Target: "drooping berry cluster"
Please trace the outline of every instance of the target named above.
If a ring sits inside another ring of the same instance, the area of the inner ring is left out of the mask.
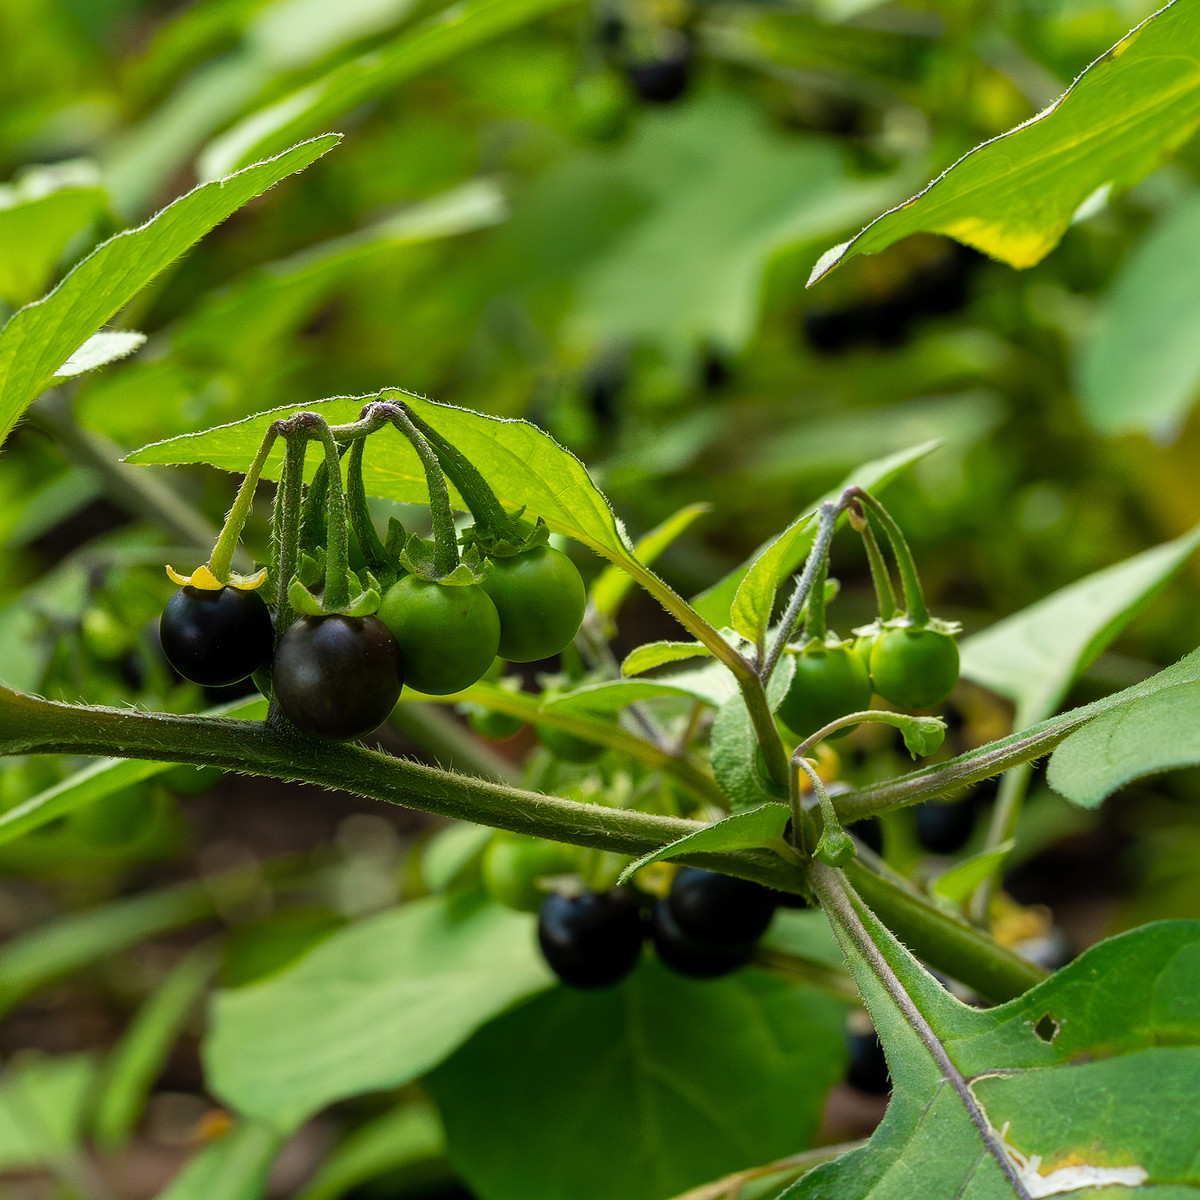
[[[675,973],[698,979],[712,979],[734,972],[749,962],[780,901],[779,894],[756,883],[697,868],[682,868],[675,876],[667,896],[654,902],[647,914],[638,893],[625,887],[570,896],[551,893],[544,901],[539,914],[538,939],[547,963],[563,982],[576,987],[602,987],[616,983],[631,971],[641,956],[643,941],[648,938],[660,960]]]

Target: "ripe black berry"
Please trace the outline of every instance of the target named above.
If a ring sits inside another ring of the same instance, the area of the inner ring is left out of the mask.
[[[333,740],[350,740],[370,734],[388,717],[401,692],[403,668],[395,639],[382,620],[372,616],[360,618],[332,615],[301,617],[290,626],[278,644],[272,664],[272,687],[282,713],[298,728],[317,737]]]
[[[661,900],[654,905],[651,923],[651,934],[654,946],[660,960],[673,971],[694,978],[714,978],[728,974],[745,965],[754,954],[756,940],[734,945],[721,944],[692,936],[681,927],[674,915],[669,901]]]
[[[538,924],[538,940],[547,964],[564,983],[580,988],[604,987],[616,983],[632,970],[640,956],[644,931],[644,924],[636,893],[627,889],[615,888],[603,893],[587,892],[575,897],[553,894],[547,896],[540,909]]]
[[[272,653],[273,635],[271,618],[267,607],[258,592],[229,587],[213,590],[183,586],[168,602],[160,619],[159,632],[163,652],[170,665],[184,678],[206,686],[228,685],[245,679],[266,662]]]
[[[684,867],[675,875],[667,901],[672,915],[684,933],[708,943],[726,946],[742,946],[757,939],[769,925],[777,904],[776,894],[760,884],[697,868]]]

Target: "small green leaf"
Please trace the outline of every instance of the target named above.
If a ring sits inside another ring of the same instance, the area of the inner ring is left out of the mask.
[[[52,1057],[30,1054],[10,1058],[0,1079],[0,1173],[53,1167],[82,1149],[84,1120],[89,1094],[96,1077],[96,1064],[88,1054]]]
[[[796,1152],[811,1142],[826,1094],[844,1071],[843,1005],[825,996],[750,967],[730,977],[700,983],[674,975],[650,959],[616,987],[586,991],[559,987],[487,1025],[426,1081],[445,1122],[450,1160],[472,1193],[491,1200],[531,1200],[532,1196],[594,1200],[659,1200],[736,1169]]]
[[[622,676],[633,676],[666,664],[702,656],[711,656],[711,651],[700,642],[657,641],[637,647],[626,657],[622,664]]]
[[[474,0],[432,14],[427,20],[357,58],[342,63],[312,83],[247,116],[209,144],[198,157],[201,177],[212,179],[322,129],[354,109],[394,89],[403,82],[458,55],[541,16],[572,4],[576,0]]]
[[[263,1200],[269,1169],[282,1148],[284,1139],[279,1132],[260,1122],[242,1121],[196,1154],[156,1200],[245,1200]]]
[[[965,905],[982,882],[991,877],[1005,860],[1015,844],[1011,838],[992,849],[981,852],[964,859],[940,875],[934,882],[931,890],[935,897],[946,901],[953,906],[960,908]]]
[[[1125,785],[1139,778],[1200,763],[1200,682],[1186,682],[1125,703],[1097,717],[1064,740],[1051,756],[1047,779],[1052,787],[1074,803],[1091,809]]]
[[[906,720],[897,724],[902,734],[905,745],[913,759],[927,756],[935,752],[943,744],[947,725],[938,717],[910,717]]]
[[[809,512],[796,520],[754,561],[739,585],[731,610],[731,619],[734,629],[754,645],[764,637],[769,626],[779,587],[791,571],[791,564],[804,558],[815,539],[816,512]]]
[[[314,1176],[296,1196],[294,1200],[334,1200],[359,1186],[385,1174],[395,1196],[406,1194],[405,1173],[411,1171],[414,1175],[413,1191],[423,1190],[424,1173],[445,1159],[445,1138],[441,1123],[435,1111],[426,1103],[410,1102],[396,1107],[356,1128],[330,1153]]]
[[[713,774],[732,805],[737,808],[787,800],[786,788],[771,786],[760,766],[760,752],[748,711],[741,695],[737,693],[719,710],[713,723],[710,739]],[[767,686],[768,703],[773,712],[790,684],[794,668],[791,656],[784,655]]]
[[[940,446],[940,440],[931,440],[862,465],[849,473],[840,485],[808,508],[813,512],[824,499],[837,501],[848,486],[856,485],[872,491],[879,491],[914,464]],[[730,625],[732,608],[743,582],[764,555],[770,555],[779,538],[759,548],[745,564],[691,600],[692,607],[706,620],[718,627]],[[804,536],[793,538],[787,544],[787,553],[772,557],[760,570],[764,576],[773,576],[777,583],[799,568],[807,555],[815,535],[815,526],[809,526]],[[766,587],[756,585],[753,589],[753,605],[748,592],[744,619],[750,628],[757,629],[760,622],[770,620],[762,615],[762,605],[766,603]],[[779,536],[787,537],[790,530]]]
[[[1084,578],[964,641],[961,648],[963,676],[1012,700],[1018,707],[1014,726],[1019,729],[1042,720],[1059,706],[1073,681],[1179,571],[1200,542],[1200,527],[1181,537]]]
[[[518,1000],[546,987],[552,979],[537,951],[530,918],[492,904],[458,916],[442,899],[429,898],[371,917],[330,936],[289,969],[262,982],[216,995],[204,1053],[211,1089],[238,1112],[289,1131],[334,1100],[400,1086],[435,1066],[483,1024]]]
[[[788,804],[771,802],[738,812],[694,833],[685,836],[656,851],[646,854],[625,868],[618,882],[624,883],[637,871],[654,862],[673,859],[685,854],[765,848],[773,848],[780,844],[791,814]]]
[[[328,135],[305,143],[229,177],[199,187],[167,206],[142,226],[122,232],[100,246],[73,269],[49,295],[17,311],[0,332],[0,438],[2,442],[30,402],[50,384],[56,372],[106,323],[157,275],[228,216],[285,177],[305,167],[337,144],[338,135]]]
[[[1128,432],[1142,432],[1161,444],[1174,439],[1195,403],[1200,379],[1200,274],[1194,269],[1193,254],[1200,236],[1200,197],[1193,193],[1137,242],[1105,296],[1099,317],[1083,345],[1076,363],[1077,393],[1083,413],[1095,430],[1109,437]]]
[[[637,541],[633,548],[634,555],[647,566],[652,565],[657,558],[700,517],[712,511],[712,504],[695,502],[682,508]],[[612,621],[633,584],[631,576],[611,564],[605,568],[591,585],[590,597],[598,612]]]
[[[112,331],[94,334],[53,373],[53,378],[72,378],[129,355],[142,346],[146,340],[146,335],[135,331]]]
[[[918,230],[946,234],[1016,268],[1033,266],[1055,247],[1083,202],[1105,189],[1126,187],[1142,178],[1189,138],[1200,122],[1200,24],[1191,5],[1174,0],[1128,34],[1080,75],[1063,97],[1035,117],[968,153],[912,199],[876,219],[854,238],[824,253],[813,269],[809,286],[853,254],[877,252]]]
[[[590,684],[556,696],[542,705],[541,712],[610,714],[618,712],[632,703],[671,697],[684,697],[718,707],[727,701],[737,689],[732,677],[722,666],[711,670],[683,672],[650,680],[623,679]]]

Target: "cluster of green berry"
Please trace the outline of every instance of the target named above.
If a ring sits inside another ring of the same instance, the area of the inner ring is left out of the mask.
[[[296,488],[297,508],[321,518],[281,521],[277,502],[276,541],[284,524],[297,528],[295,543],[282,561],[296,564],[293,572],[276,569],[274,614],[258,592],[268,572],[249,579],[231,578],[227,563],[231,542],[239,533],[247,505],[235,506],[210,563],[186,579],[170,572],[183,586],[167,604],[160,621],[160,637],[167,660],[184,678],[209,686],[234,683],[261,671],[279,712],[301,731],[325,739],[348,740],[368,735],[388,717],[405,685],[422,694],[447,695],[470,687],[489,671],[497,657],[524,664],[558,655],[580,630],[587,596],[579,571],[563,552],[547,544],[545,527],[507,518],[476,471],[467,485],[476,497],[486,491],[490,518],[501,534],[475,526],[470,554],[461,556],[438,457],[409,420],[403,427],[427,465],[435,542],[405,536],[397,524],[389,533],[389,550],[380,542],[367,514],[361,479],[362,439],[352,442],[348,480],[351,490],[349,512],[344,499],[338,450],[325,423],[310,418],[298,431],[303,438],[316,425],[332,448],[304,498]],[[346,547],[352,530],[369,564],[365,581],[348,569]],[[457,473],[474,469],[455,458]],[[396,421],[395,409],[375,406]],[[317,544],[312,531],[324,532],[324,544]],[[272,433],[291,432],[284,421]],[[324,588],[308,590],[324,576]]]

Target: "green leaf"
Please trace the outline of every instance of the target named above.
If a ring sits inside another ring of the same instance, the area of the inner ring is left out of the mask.
[[[142,226],[120,233],[94,250],[47,296],[19,310],[0,331],[0,442],[6,436],[29,403],[46,387],[71,356],[151,280],[229,215],[288,175],[308,165],[336,144],[338,135],[328,135],[303,144],[227,178],[200,186],[167,206]]]
[[[356,1187],[386,1173],[394,1196],[408,1195],[410,1179],[413,1192],[431,1175],[449,1172],[444,1166],[445,1138],[440,1119],[432,1108],[422,1103],[407,1103],[390,1110],[359,1127],[334,1149],[314,1176],[296,1196],[294,1200],[333,1200]]]
[[[572,4],[576,0],[473,0],[435,13],[424,22],[362,56],[343,63],[314,82],[253,113],[213,140],[199,155],[200,177],[212,179],[324,128],[347,113],[425,71],[543,15]]]
[[[268,1173],[283,1144],[283,1137],[275,1130],[259,1122],[243,1121],[195,1155],[166,1189],[155,1200],[231,1200],[261,1200],[265,1193]]]
[[[108,203],[95,166],[85,161],[77,160],[28,170],[13,183],[0,186],[0,300],[16,308],[40,296],[72,236],[79,233],[104,213]]]
[[[1103,800],[1132,781],[1161,772],[1200,764],[1200,682],[1187,682],[1123,704],[1097,717],[1064,740],[1051,755],[1047,779],[1052,787],[1074,803],[1089,808],[1098,806]]]
[[[768,562],[759,569],[760,578],[747,595],[743,618],[751,628],[757,629],[761,622],[769,622],[769,611],[764,617],[762,609],[766,602],[767,585],[773,577],[777,584],[801,566],[813,542],[815,528],[808,529],[804,536],[790,538],[784,553],[775,556],[771,551],[781,539],[788,537],[794,525],[788,531],[758,549],[744,565],[692,599],[690,603],[703,618],[718,627],[729,625],[733,606],[743,583],[762,558],[769,555]],[[854,485],[878,492],[915,463],[942,445],[939,440],[931,440],[862,465],[849,473],[840,485],[809,507],[807,511],[815,511],[823,500],[838,500],[847,487]]]
[[[1075,679],[1179,571],[1200,542],[1200,527],[1185,535],[1080,580],[963,642],[961,675],[1012,700],[1018,706],[1014,726],[1019,729],[1042,720],[1058,707]]]
[[[620,985],[592,992],[558,988],[489,1024],[427,1080],[445,1122],[450,1159],[472,1192],[489,1200],[529,1200],[533,1197],[568,1197],[573,1200],[659,1200],[726,1172],[796,1152],[811,1141],[826,1093],[844,1070],[843,1007],[829,998],[751,968],[731,977],[697,984],[648,960]]]
[[[682,508],[637,541],[632,549],[634,554],[643,564],[650,565],[700,517],[712,511],[712,504],[695,502]],[[610,620],[614,619],[634,582],[629,575],[611,564],[603,570],[590,587],[590,597],[598,612]]]
[[[7,1172],[52,1167],[82,1148],[83,1126],[89,1093],[96,1076],[95,1062],[89,1054],[54,1057],[28,1054],[11,1058],[0,1078],[0,1171]]]
[[[650,680],[621,679],[587,685],[556,696],[542,705],[541,712],[610,714],[618,712],[632,703],[668,697],[682,697],[700,701],[715,707],[722,706],[736,691],[736,686],[729,672],[723,666],[714,669],[683,672]]]
[[[94,334],[53,373],[53,378],[72,378],[129,355],[145,343],[147,335],[134,331],[113,331]]]
[[[944,234],[1017,268],[1033,266],[1055,247],[1084,201],[1138,181],[1189,138],[1200,122],[1200,23],[1191,4],[1174,1],[1140,24],[1081,74],[1064,96],[1035,117],[968,153],[912,199],[876,219],[854,238],[824,253],[813,268],[809,286],[852,255],[879,251],[918,230]]]
[[[374,916],[330,936],[289,969],[262,982],[216,995],[204,1053],[211,1089],[238,1112],[289,1131],[333,1101],[402,1085],[439,1063],[479,1027],[515,1002],[547,986],[552,978],[537,952],[530,917],[491,904],[459,916],[443,900],[430,898]]]
[[[676,858],[684,854],[728,851],[776,847],[782,843],[783,834],[792,814],[788,804],[769,802],[736,813],[643,856],[627,866],[622,872],[618,882],[623,884],[637,871],[652,863]]]
[[[91,1124],[98,1145],[110,1152],[126,1145],[141,1118],[147,1098],[188,1016],[203,992],[216,967],[216,955],[207,947],[184,958],[140,1008],[104,1066],[92,1105]]]
[[[944,872],[933,882],[931,890],[935,897],[946,901],[953,906],[962,908],[982,882],[991,877],[1005,860],[1015,844],[1014,840],[1010,839],[993,848],[968,857]]]
[[[711,651],[700,642],[657,641],[637,647],[626,657],[622,664],[622,676],[633,676],[666,664],[702,656],[711,656]]]
[[[816,530],[816,511],[810,511],[796,520],[753,562],[739,585],[731,609],[731,619],[734,629],[754,645],[765,638],[771,619],[779,587],[791,572],[793,563],[803,561],[815,540]]]
[[[770,784],[759,766],[760,759],[759,750],[752,723],[743,698],[737,693],[719,710],[712,726],[710,741],[713,774],[732,805],[736,808],[760,805],[763,801],[776,802],[788,800],[786,789],[777,788]],[[769,707],[774,711],[791,682],[794,666],[791,656],[784,655],[766,687]]]
[[[626,215],[619,236],[601,240],[598,252],[575,265],[571,280],[574,302],[566,322],[567,339],[589,345],[647,341],[661,345],[669,356],[687,359],[703,341],[736,353],[748,342],[757,324],[763,280],[771,256],[783,249],[854,227],[878,208],[899,198],[911,183],[891,177],[855,177],[843,149],[826,137],[783,135],[773,129],[758,106],[734,91],[707,89],[688,103],[646,112],[617,150],[593,156],[590,162],[569,161],[559,174],[564,208],[578,225],[580,209],[602,199]],[[647,264],[671,264],[669,269],[647,270]]]
[[[1168,213],[1133,249],[1105,296],[1099,317],[1082,347],[1076,363],[1076,390],[1083,413],[1095,431],[1109,437],[1128,432],[1144,432],[1160,444],[1176,439],[1186,415],[1193,409],[1200,383],[1200,277],[1194,268],[1193,253],[1200,235],[1200,196],[1193,194]]]
[[[114,954],[148,938],[180,928],[211,914],[217,902],[212,882],[192,883],[114,901],[81,913],[63,916],[10,939],[0,950],[0,1013],[8,1010],[25,997],[88,964]]]
[[[1195,1121],[1189,1096],[1200,1069],[1200,923],[1163,922],[1096,945],[1045,982],[1006,1005],[983,1011],[961,1004],[929,976],[859,900],[854,907],[862,927],[921,1014],[978,1111],[980,1126],[974,1124],[961,1095],[859,950],[840,914],[833,923],[887,1053],[895,1090],[883,1121],[866,1145],[814,1170],[783,1194],[789,1200],[908,1200],[915,1196],[969,1195],[977,1200],[1011,1200],[1018,1193],[1002,1170],[1002,1163],[1022,1181],[1027,1197],[1066,1191],[1100,1197],[1129,1195],[1128,1191],[1091,1190],[1119,1183],[1155,1187],[1154,1195],[1191,1196],[1194,1186]]]
[[[142,464],[182,464],[204,462],[236,473],[246,470],[271,422],[300,411],[318,412],[332,425],[353,422],[367,402],[401,398],[426,422],[478,465],[504,506],[541,517],[552,531],[572,537],[613,561],[635,563],[627,539],[609,505],[577,458],[528,421],[494,417],[438,403],[394,389],[366,396],[334,399],[276,409],[229,425],[156,443],[130,454],[127,461]],[[428,494],[421,462],[407,439],[392,431],[383,431],[372,438],[364,457],[363,479],[368,495],[405,502],[428,503]],[[283,449],[273,452],[262,474],[267,479],[278,479]]]
[[[95,762],[47,789],[29,798],[0,814],[0,845],[10,842],[50,822],[121,789],[168,771],[174,764],[128,759],[103,759]],[[208,709],[204,715],[261,719],[267,714],[267,700],[256,696]]]

